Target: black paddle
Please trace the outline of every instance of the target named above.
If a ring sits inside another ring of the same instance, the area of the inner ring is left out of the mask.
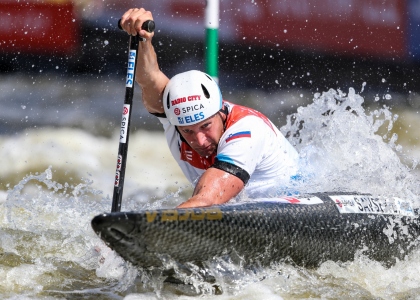
[[[144,39],[138,35],[134,36],[130,36],[129,43],[128,58],[126,82],[126,87],[120,132],[120,138],[117,162],[115,178],[114,184],[114,188],[111,212],[119,212],[121,208],[124,182],[128,148],[130,124],[133,99],[136,67],[136,61],[139,42]],[[142,29],[153,33],[155,26],[154,21],[148,20],[142,24]],[[118,26],[122,30],[121,24],[119,19]]]

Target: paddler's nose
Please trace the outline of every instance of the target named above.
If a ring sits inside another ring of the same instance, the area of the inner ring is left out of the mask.
[[[200,146],[204,146],[207,139],[206,135],[202,132],[197,132],[195,135],[195,141],[193,141],[197,144],[195,145],[202,147]]]

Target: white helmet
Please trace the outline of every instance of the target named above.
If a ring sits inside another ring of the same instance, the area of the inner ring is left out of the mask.
[[[216,82],[208,75],[200,71],[193,70],[178,74],[171,78],[164,90],[163,97],[163,105],[166,116],[171,124],[177,126],[183,126],[192,125],[202,121],[216,114],[222,107],[222,96],[219,88]]]

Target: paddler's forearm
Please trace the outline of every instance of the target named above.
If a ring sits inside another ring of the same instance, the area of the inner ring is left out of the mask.
[[[238,194],[244,187],[243,181],[237,177],[219,169],[215,168],[210,168],[205,171],[198,181],[194,190],[192,197],[178,206],[176,208],[182,208],[201,207],[222,204],[227,202]]]
[[[160,70],[157,60],[157,56],[150,39],[144,42],[140,42],[137,61],[136,76],[136,81],[140,86],[142,90],[142,101],[147,110],[152,113],[164,113],[162,101],[162,97],[164,89],[169,80],[167,76]]]

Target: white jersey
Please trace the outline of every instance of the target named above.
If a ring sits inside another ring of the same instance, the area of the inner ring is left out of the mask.
[[[188,180],[193,184],[210,167],[215,167],[221,169],[238,177],[244,181],[246,191],[249,196],[255,196],[269,188],[288,185],[291,178],[297,174],[298,168],[298,153],[282,134],[268,118],[259,112],[249,108],[224,101],[224,105],[227,109],[226,129],[219,142],[216,154],[206,158],[202,157],[189,146],[182,138],[174,126],[165,118],[158,118],[164,127],[166,138],[172,154],[178,163]]]

